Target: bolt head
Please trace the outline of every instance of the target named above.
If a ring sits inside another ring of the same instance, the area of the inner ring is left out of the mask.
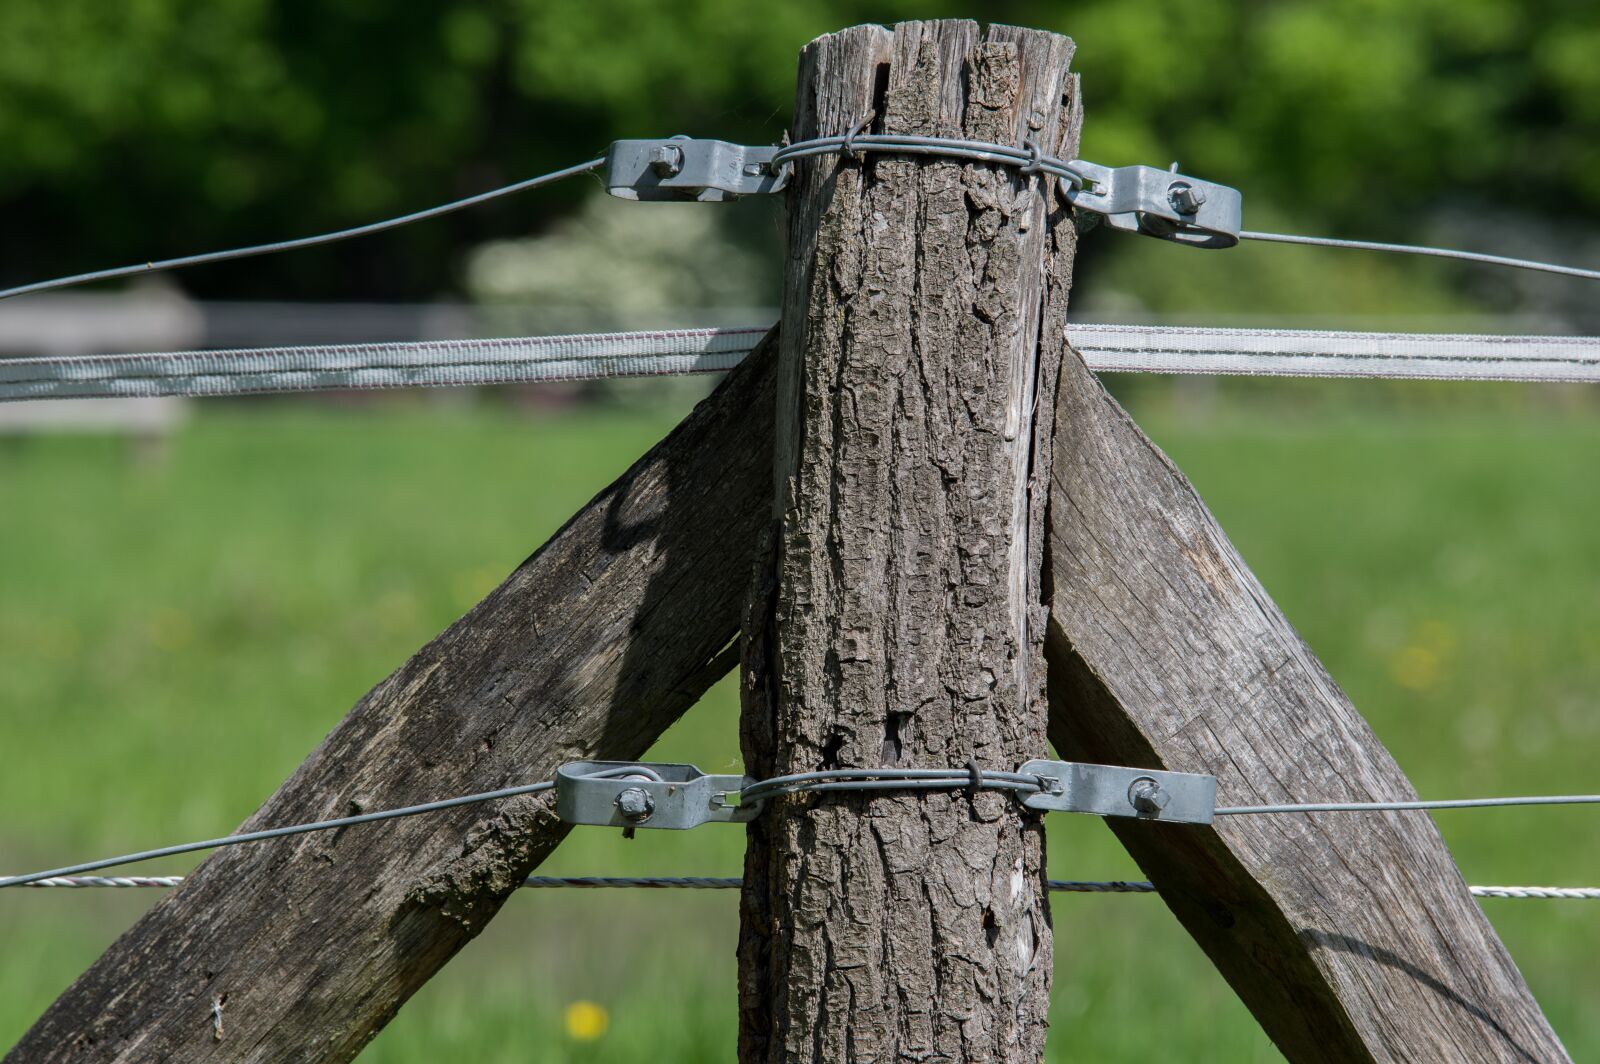
[[[1144,777],[1134,781],[1130,786],[1128,794],[1129,800],[1138,813],[1148,816],[1157,816],[1170,803],[1170,795],[1153,779]]]
[[[1205,189],[1182,182],[1176,182],[1169,187],[1168,198],[1173,207],[1180,213],[1195,213],[1207,200]]]
[[[616,799],[616,805],[621,817],[632,823],[642,823],[654,813],[654,801],[650,794],[642,788],[630,787],[619,793]]]

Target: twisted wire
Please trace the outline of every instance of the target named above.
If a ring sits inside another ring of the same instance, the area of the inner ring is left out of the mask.
[[[1073,188],[1082,188],[1088,179],[1068,161],[1043,153],[1032,140],[1020,147],[983,141],[900,134],[861,134],[858,127],[845,134],[808,139],[783,147],[772,157],[773,168],[785,166],[795,159],[820,155],[845,154],[856,156],[868,152],[951,157],[1016,166],[1025,174],[1045,172],[1069,182]]]
[[[739,889],[742,885],[741,877],[704,877],[530,876],[520,885],[525,889],[575,888],[580,889]],[[184,876],[144,877],[67,876],[29,882],[26,886],[36,888],[172,888],[180,885]],[[1476,897],[1515,899],[1565,900],[1600,900],[1600,888],[1532,886],[1470,886],[1470,893]],[[1155,893],[1157,888],[1149,881],[1098,881],[1048,880],[1047,885],[1051,892],[1080,893]]]

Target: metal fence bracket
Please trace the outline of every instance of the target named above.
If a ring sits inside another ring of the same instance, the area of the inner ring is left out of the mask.
[[[775,192],[786,185],[789,168],[773,169],[772,160],[779,148],[739,145],[717,140],[675,137],[664,139],[632,139],[613,142],[606,156],[605,183],[609,194],[628,200],[723,202],[743,196]]]
[[[1033,809],[1074,812],[1177,823],[1208,824],[1213,820],[1216,792],[1216,777],[1207,775],[1047,760],[1032,760],[1020,767],[1019,772],[1037,776],[1047,783],[1044,791],[1019,795],[1023,805]]]
[[[748,822],[759,812],[760,804],[738,805],[738,792],[755,781],[740,775],[706,775],[693,765],[597,761],[579,761],[563,765],[556,773],[557,815],[567,823],[625,828],[687,829],[709,822]]]
[[[1110,228],[1139,233],[1201,248],[1225,248],[1237,245],[1242,225],[1242,195],[1232,187],[1146,166],[1107,167],[1077,159],[1069,165],[1084,178],[1081,188],[1063,184],[1062,193],[1076,208],[1099,215]]]

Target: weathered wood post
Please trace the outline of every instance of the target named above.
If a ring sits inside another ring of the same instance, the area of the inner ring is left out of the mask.
[[[758,776],[833,768],[978,766],[1007,770],[1046,753],[1041,570],[1052,416],[1076,233],[1050,177],[947,158],[877,154],[801,160],[790,190],[789,246],[779,363],[774,546],[746,623],[744,744],[747,770]],[[1052,960],[1040,823],[997,792],[827,795],[782,798],[749,831],[741,943],[741,1058],[746,1062],[916,1059],[1034,1061],[1042,1055]],[[1045,152],[1074,158],[1080,112],[1069,39],[1048,33],[950,21],[857,27],[815,40],[802,52],[794,127],[797,139],[845,133],[871,115],[863,131],[948,136],[1018,145],[1031,136]]]
[[[1062,363],[1050,518],[1051,610],[1047,639],[1052,740],[1064,758],[1214,774],[1222,804],[1413,799],[1415,794],[1402,770],[1263,589],[1182,473],[1148,440],[1074,354]],[[1425,812],[1227,817],[1209,827],[1106,821],[1287,1058],[1297,1064],[1342,1064],[1349,1061],[1558,1062],[1569,1059],[1490,924],[1468,891],[1436,826]]]

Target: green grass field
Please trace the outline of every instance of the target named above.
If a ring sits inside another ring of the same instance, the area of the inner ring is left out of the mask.
[[[0,868],[15,872],[225,831],[244,819],[367,688],[466,608],[675,421],[675,413],[613,410],[529,417],[495,409],[394,403],[358,410],[290,403],[204,405],[162,459],[140,461],[104,438],[0,439]],[[1192,477],[1263,581],[1428,797],[1599,791],[1600,737],[1600,416],[1466,404],[1471,385],[1427,389],[1425,401],[1358,416],[1344,402],[1283,406],[1227,402],[1204,420],[1154,400],[1138,406],[1142,422]],[[736,899],[731,893],[527,891],[404,1011],[361,1058],[366,1062],[732,1060]],[[1275,1061],[1277,1053],[1156,898],[1056,895],[1052,1060]],[[0,895],[0,1044],[6,1044],[156,896],[152,891],[13,891]],[[1485,907],[1576,1060],[1600,1058],[1600,903],[1486,900]],[[1600,812],[1579,808],[1439,813],[1438,821],[1471,883],[1600,884]],[[743,832],[711,826],[688,834],[576,831],[544,870],[567,874],[737,874]],[[657,755],[727,772],[737,764],[734,693],[725,683],[664,738]],[[1108,832],[1090,817],[1050,819],[1050,873],[1069,878],[1138,877]],[[599,1038],[573,1038],[563,1014],[574,1001],[595,1001],[610,1021]],[[140,871],[184,871],[179,861]]]

